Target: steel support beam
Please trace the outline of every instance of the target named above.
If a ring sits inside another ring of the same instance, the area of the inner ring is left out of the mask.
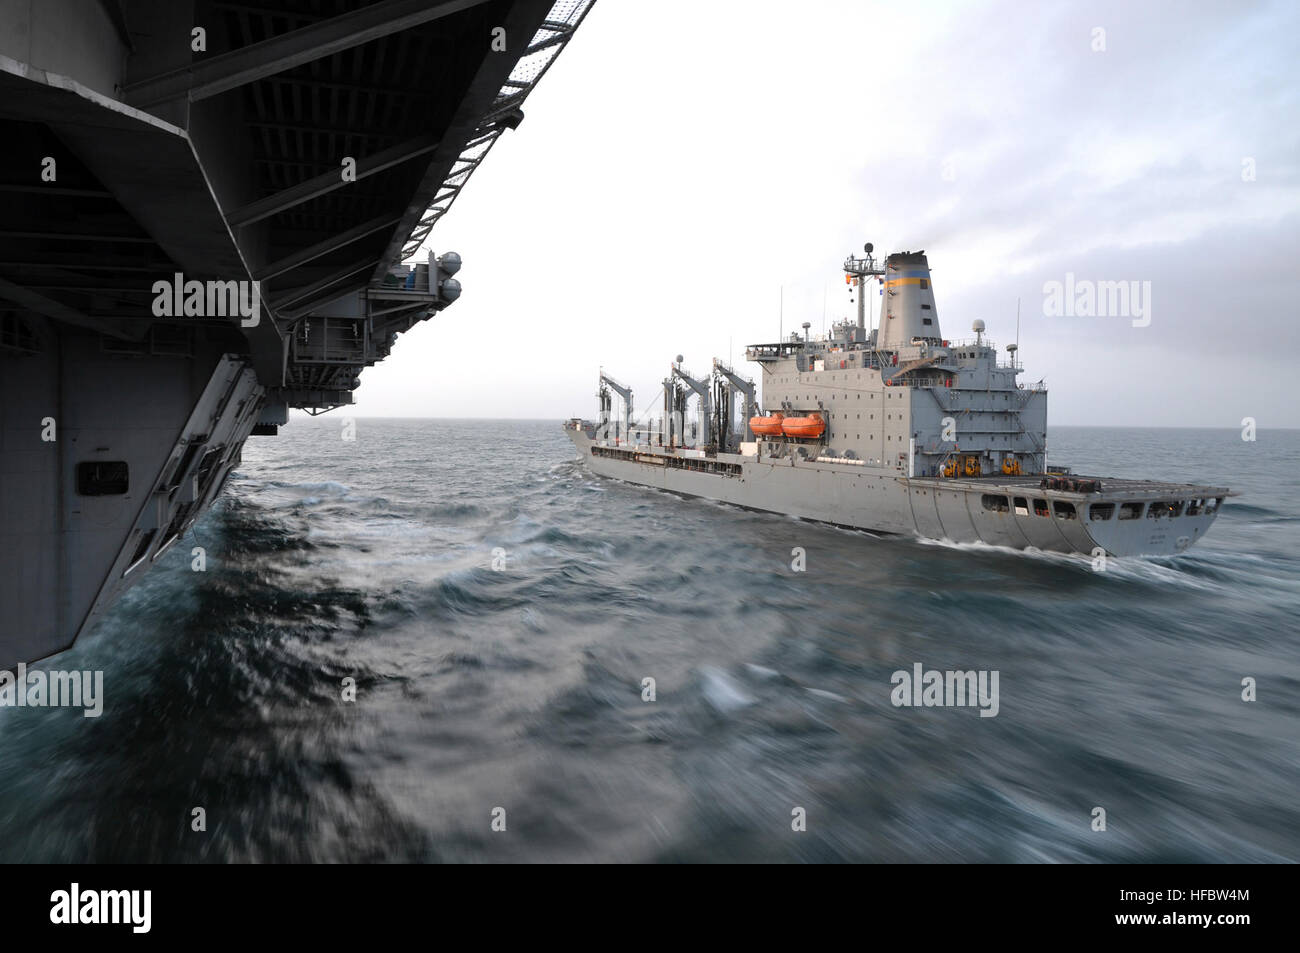
[[[282,297],[274,299],[273,306],[277,313],[292,320],[304,313],[317,303],[317,295],[332,285],[343,281],[361,271],[374,266],[375,256],[369,256],[333,271],[321,279],[309,285],[290,290]],[[285,310],[295,305],[300,306],[290,311]],[[307,305],[301,305],[303,301],[307,301]]]
[[[259,269],[256,274],[257,280],[267,280],[285,273],[374,232],[393,226],[400,220],[400,216],[381,215],[293,254],[286,256]]]
[[[399,305],[372,311],[368,314],[371,319],[402,312],[425,309],[426,310],[432,307],[436,303],[436,299],[429,300],[418,302],[409,302]]]
[[[32,311],[62,322],[87,328],[118,338],[129,338],[122,327],[116,324],[84,313],[29,289],[0,278],[0,298]]]
[[[572,34],[572,30],[566,29],[543,40],[538,41],[526,49],[523,56],[531,55],[553,46],[567,42]]]
[[[48,253],[37,256],[30,256],[24,259],[0,261],[0,269],[29,269],[35,271],[47,271],[53,268],[66,268],[76,272],[95,271],[126,272],[138,272],[154,274],[167,274],[175,271],[175,264],[165,261],[149,263],[136,259],[97,254],[92,260],[83,253],[73,254]]]
[[[0,237],[6,238],[15,238],[39,240],[46,239],[60,241],[75,241],[143,244],[154,244],[154,239],[147,236],[130,236],[90,233],[61,233],[17,231],[1,230]]]
[[[125,101],[142,109],[182,97],[195,102],[334,54],[474,7],[487,0],[444,0],[436,4],[428,0],[383,0],[368,6],[223,54],[131,84],[124,91]]]
[[[266,218],[339,188],[352,184],[343,180],[340,169],[327,172],[235,210],[225,217],[232,227],[243,226]],[[432,135],[426,135],[412,139],[358,160],[356,167],[356,180],[360,180],[435,150],[439,143]]]

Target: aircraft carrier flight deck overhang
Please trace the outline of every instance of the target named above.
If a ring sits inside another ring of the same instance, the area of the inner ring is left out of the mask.
[[[274,434],[294,407],[316,412],[350,404],[363,370],[388,355],[397,336],[456,300],[458,258],[425,252],[426,238],[503,134],[520,126],[525,101],[593,6],[584,0],[0,0],[0,271],[0,669],[64,650],[185,533],[221,491],[249,434]]]

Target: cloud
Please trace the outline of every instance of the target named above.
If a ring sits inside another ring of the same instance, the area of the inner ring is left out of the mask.
[[[375,415],[564,417],[592,413],[598,366],[632,382],[640,407],[650,406],[674,354],[701,373],[715,356],[743,362],[743,347],[809,320],[814,329],[853,312],[838,263],[868,239],[880,250],[925,248],[930,255],[943,331],[956,338],[979,316],[1001,342],[1014,335],[1015,299],[1021,298],[1024,361],[1052,384],[1052,422],[1236,426],[1241,402],[1276,413],[1275,426],[1300,426],[1300,403],[1290,396],[1288,360],[1297,342],[1293,292],[1300,203],[1298,79],[1300,11],[1290,5],[1103,4],[1086,10],[1048,5],[870,7],[856,3],[787,4],[600,3],[526,106],[527,121],[501,142],[431,238],[437,248],[462,252],[464,296],[446,313],[403,336],[390,359],[364,374],[356,413]],[[1069,273],[1088,279],[1151,281],[1154,315],[1147,329],[1121,319],[1044,319],[1042,285]],[[1105,51],[1093,50],[1097,27],[1105,29]],[[1255,180],[1242,180],[1245,159],[1254,160]]]

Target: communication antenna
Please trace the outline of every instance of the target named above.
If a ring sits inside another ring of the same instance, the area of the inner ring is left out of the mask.
[[[780,292],[779,329],[778,344],[783,338],[783,285],[780,285]]]
[[[1014,369],[1018,353],[1019,347],[1020,313],[1020,299],[1018,296],[1017,303],[1017,310],[1016,333],[1015,343],[1007,348],[1011,354],[1011,362]]]

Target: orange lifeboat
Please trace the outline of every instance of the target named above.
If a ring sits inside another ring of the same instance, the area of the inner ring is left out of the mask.
[[[782,432],[787,436],[794,437],[813,438],[820,437],[825,429],[825,421],[820,415],[785,418],[782,422]]]
[[[749,425],[754,434],[760,436],[779,436],[782,432],[782,422],[785,415],[778,413],[768,416],[757,416],[750,418]]]

